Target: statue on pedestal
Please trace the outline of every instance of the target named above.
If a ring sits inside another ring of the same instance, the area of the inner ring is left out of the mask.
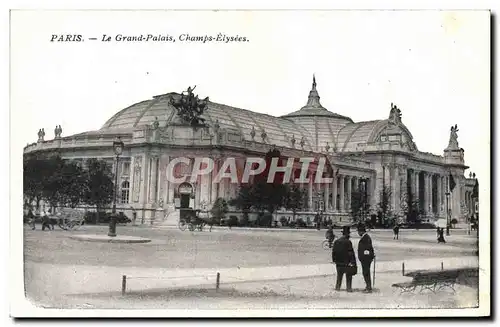
[[[205,119],[200,117],[206,109],[209,101],[208,97],[202,100],[199,99],[197,95],[195,96],[193,92],[196,86],[194,88],[188,87],[187,91],[183,91],[180,98],[171,98],[170,103],[177,111],[177,113],[183,123],[189,124],[193,126],[200,125],[204,125]]]
[[[153,129],[155,130],[159,128],[159,124],[158,117],[155,117],[155,119],[152,125]]]
[[[452,148],[457,149],[459,148],[458,143],[458,136],[457,132],[459,131],[456,123],[455,126],[451,126],[450,132],[450,136],[448,148]]]
[[[56,125],[56,126],[54,130],[55,138],[57,139],[61,137],[62,131],[61,125]]]
[[[303,149],[303,148],[305,144],[305,139],[306,138],[302,137],[300,143],[301,148]]]
[[[38,142],[42,142],[44,141],[45,131],[44,133],[44,128],[43,128],[39,130],[38,133]]]
[[[256,134],[255,128],[256,127],[252,126],[252,131],[251,129],[250,135],[252,139],[253,142]]]
[[[391,108],[389,118],[389,122],[394,124],[398,124],[401,123],[401,111],[397,106],[392,103],[391,104]]]

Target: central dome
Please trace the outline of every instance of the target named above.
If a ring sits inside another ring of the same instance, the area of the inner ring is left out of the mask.
[[[327,149],[335,147],[339,131],[347,125],[354,123],[350,118],[329,111],[321,105],[315,78],[313,75],[313,83],[306,105],[299,110],[280,117],[254,112],[209,101],[206,110],[202,116],[209,125],[217,124],[222,128],[239,132],[244,139],[287,147],[298,147],[302,142],[304,150],[323,152]],[[131,133],[136,129],[147,125],[151,125],[157,120],[162,127],[172,124],[176,118],[176,110],[170,103],[172,98],[180,96],[177,92],[169,93],[155,96],[151,99],[136,103],[118,112],[105,122],[99,131],[85,132],[89,134]]]
[[[308,100],[306,105],[299,110],[288,114],[281,117],[287,118],[298,117],[307,117],[314,116],[327,117],[338,118],[342,120],[346,120],[346,123],[353,122],[351,118],[334,113],[329,111],[321,105],[320,101],[320,97],[316,88],[317,84],[316,83],[315,77],[313,74],[313,81],[312,88],[309,94]]]

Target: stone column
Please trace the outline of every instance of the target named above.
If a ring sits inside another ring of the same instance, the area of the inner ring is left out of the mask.
[[[309,178],[308,185],[308,210],[311,211],[313,210],[313,181],[314,177],[312,173],[311,173]]]
[[[346,202],[346,211],[350,211],[351,209],[351,204],[352,186],[352,177],[350,176],[346,176],[347,187]]]
[[[156,194],[157,196],[157,186],[158,166],[158,157],[154,156],[153,155],[150,159],[151,168],[150,169],[151,174],[149,186],[149,203],[156,203],[157,199]]]
[[[335,211],[337,210],[337,184],[338,178],[335,174],[333,177],[332,188],[332,210]]]
[[[400,209],[401,199],[401,191],[402,193],[401,186],[401,180],[400,167],[397,166],[392,169],[394,170],[393,177],[393,190],[392,188],[393,200],[394,204],[393,208],[394,214],[399,213]]]
[[[390,201],[391,203],[391,207],[394,214],[398,208],[397,207],[396,199],[397,195],[396,181],[398,180],[397,168],[393,166],[389,166],[388,168],[389,174],[389,181],[388,186],[390,187],[391,193]]]
[[[139,203],[143,204],[147,203],[148,198],[149,178],[149,163],[150,158],[149,155],[146,155],[142,156],[142,164],[141,175],[140,179],[142,183],[141,184],[139,200]]]
[[[437,190],[437,195],[436,199],[437,205],[437,213],[439,217],[442,216],[442,212],[441,208],[442,208],[441,204],[442,198],[442,190],[441,176],[439,175],[437,175],[437,180],[436,178],[437,185],[436,192]]]
[[[330,211],[329,195],[330,195],[329,185],[330,184],[326,183],[324,185],[324,207],[325,211]]]
[[[132,156],[131,161],[130,185],[130,189],[128,202],[131,203],[137,202],[135,200],[135,196],[134,196],[138,191],[138,187],[139,187],[136,179],[140,179],[140,175],[136,173],[136,170],[138,170],[141,168],[136,166],[136,159],[138,157]]]
[[[367,203],[371,205],[372,197],[371,193],[371,189],[372,185],[371,184],[371,180],[370,178],[366,178],[365,181],[365,185],[366,199]],[[373,207],[372,208],[373,210]]]
[[[344,188],[345,182],[345,177],[344,175],[340,175],[339,178],[340,185],[339,186],[340,195],[339,200],[339,211],[344,212],[345,210],[345,186]]]
[[[435,174],[431,173],[429,175],[429,202],[431,210],[431,212],[433,215],[435,214],[433,204],[434,193],[435,191],[433,187],[433,181],[434,175]]]
[[[217,174],[220,167],[220,163],[219,158],[213,158],[214,162],[214,168],[211,174],[210,175],[210,202],[213,204],[216,200],[218,197],[218,183],[215,183],[215,177]]]
[[[419,175],[420,175],[418,170],[415,170],[414,173],[414,183],[415,187],[414,200],[419,201],[420,196],[419,192],[420,188],[419,181]]]
[[[424,202],[425,200],[424,205],[425,211],[427,214],[428,216],[430,213],[429,207],[430,203],[429,201],[430,195],[430,189],[429,180],[430,174],[429,172],[425,172],[424,175]]]

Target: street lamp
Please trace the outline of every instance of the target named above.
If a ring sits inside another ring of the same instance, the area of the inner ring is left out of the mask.
[[[123,153],[124,144],[118,136],[117,138],[113,143],[113,149],[116,156],[116,160],[114,172],[115,177],[114,190],[113,202],[112,209],[112,213],[110,218],[108,236],[112,237],[116,237],[116,205],[118,177],[118,170],[119,156]]]
[[[445,193],[446,197],[446,214],[447,222],[446,235],[449,236],[450,234],[450,215],[449,204],[449,200],[450,192],[447,192]]]

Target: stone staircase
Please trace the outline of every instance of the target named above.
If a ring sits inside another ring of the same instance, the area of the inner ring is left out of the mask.
[[[180,211],[175,209],[174,205],[169,205],[165,210],[165,214],[163,218],[163,220],[158,220],[158,222],[154,225],[161,226],[177,226],[180,216]]]

